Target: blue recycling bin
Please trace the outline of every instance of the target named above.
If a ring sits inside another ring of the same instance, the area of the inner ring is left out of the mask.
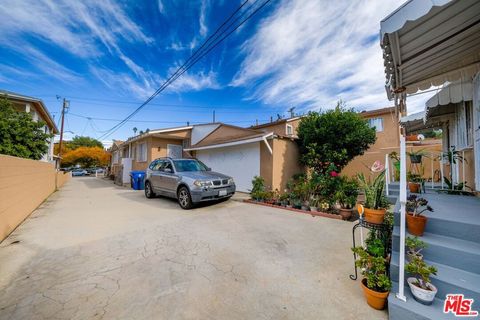
[[[144,189],[145,171],[132,171],[130,172],[131,182],[131,187],[135,190],[142,190]]]

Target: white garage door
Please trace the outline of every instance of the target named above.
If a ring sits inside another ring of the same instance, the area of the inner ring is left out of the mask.
[[[260,174],[260,146],[258,142],[248,144],[221,148],[217,148],[206,150],[201,150],[197,151],[197,158],[208,166],[214,171],[222,173],[233,177],[238,191],[249,192],[252,186],[251,183],[253,177]]]

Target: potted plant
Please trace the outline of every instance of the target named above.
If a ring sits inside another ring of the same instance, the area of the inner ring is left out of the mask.
[[[446,160],[450,167],[450,175],[449,173],[450,178],[444,177],[444,181],[447,185],[448,189],[447,188],[447,193],[452,194],[471,195],[470,192],[463,190],[466,188],[472,189],[467,186],[465,181],[458,183],[454,183],[453,178],[453,167],[458,163],[467,163],[467,161],[461,154],[461,152],[456,150],[453,145],[448,151],[440,155],[440,160],[442,161]]]
[[[301,210],[306,211],[310,211],[310,208],[309,201],[303,201],[301,205]]]
[[[353,209],[356,205],[358,194],[358,186],[357,182],[353,179],[349,179],[342,176],[339,183],[337,192],[335,194],[335,199],[340,206],[338,210],[340,215],[341,215],[343,220],[348,220],[352,215]]]
[[[280,194],[278,200],[279,198],[280,205],[284,207],[287,207],[289,203],[289,194],[287,192],[283,192],[285,193]]]
[[[413,173],[408,171],[407,176],[409,191],[412,193],[420,193],[422,184],[423,184],[424,180],[421,176],[420,174]]]
[[[407,237],[405,243],[406,248],[407,246],[407,256],[411,259],[409,260],[416,258],[423,259],[423,255],[420,253],[423,249],[427,247],[427,244],[416,237]]]
[[[394,179],[395,181],[399,181],[400,179],[400,160],[399,156],[397,152],[393,151],[389,156],[391,158],[393,162],[394,172]]]
[[[279,189],[276,189],[270,193],[273,206],[274,205],[279,206],[280,204],[280,194],[278,190]]]
[[[352,248],[352,251],[359,256],[358,257],[354,264],[362,270],[361,272],[364,277],[361,282],[362,288],[368,304],[375,309],[381,310],[385,307],[385,303],[391,288],[391,281],[387,274],[387,259],[379,254],[372,254],[367,245],[367,249],[359,247]]]
[[[363,173],[358,174],[358,179],[360,187],[364,191],[365,195],[365,201],[364,205],[359,205],[361,211],[363,211],[364,219],[368,222],[372,223],[379,224],[383,223],[384,217],[386,210],[389,206],[388,200],[384,194],[385,178],[385,171],[383,170],[372,182],[366,179]],[[363,213],[359,211],[360,215]]]
[[[310,211],[316,212],[320,211],[317,209],[319,209],[318,207],[320,200],[318,196],[312,196],[312,197],[310,201]]]
[[[406,271],[414,277],[408,277],[407,282],[414,297],[417,301],[423,304],[430,305],[434,300],[435,296],[438,291],[436,287],[430,282],[430,275],[436,275],[437,271],[435,267],[427,265],[423,260],[418,257],[414,257],[405,267]]]
[[[298,198],[294,198],[293,201],[293,208],[297,209],[301,209],[302,205],[302,201],[299,199]]]
[[[418,164],[422,163],[422,158],[423,156],[427,156],[427,154],[425,151],[425,149],[420,149],[422,150],[414,151],[413,149],[409,152],[407,152],[407,155],[409,155],[411,163],[414,164]]]
[[[422,236],[424,232],[426,224],[428,219],[422,214],[426,211],[434,212],[432,207],[428,205],[428,201],[426,199],[418,197],[417,195],[411,194],[407,199],[406,209],[408,210],[406,218],[408,231],[413,235],[418,236]]]
[[[275,196],[273,191],[265,191],[264,194],[265,194],[264,198],[264,202],[271,205],[275,204],[276,201]]]

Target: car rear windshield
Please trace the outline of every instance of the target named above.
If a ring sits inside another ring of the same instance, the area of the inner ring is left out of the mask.
[[[207,166],[197,160],[173,160],[175,167],[177,172],[183,172],[202,171],[207,171]]]

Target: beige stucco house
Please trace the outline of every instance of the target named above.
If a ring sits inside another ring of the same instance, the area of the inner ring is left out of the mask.
[[[366,151],[364,155],[355,158],[343,169],[342,174],[350,176],[354,176],[361,172],[368,173],[368,166],[372,164],[375,161],[379,160],[383,163],[385,159],[385,155],[399,150],[399,120],[394,107],[388,107],[369,111],[360,112],[360,114],[371,126],[376,128],[376,142]]]
[[[251,187],[251,182],[254,176],[260,176],[264,178],[267,188],[281,191],[285,189],[287,182],[294,174],[302,172],[303,168],[299,164],[299,154],[294,132],[290,136],[280,128],[286,129],[284,120],[249,128],[242,128],[225,124],[207,125],[212,130],[199,141],[192,141],[192,146],[186,149],[194,156],[215,170],[232,176],[235,180],[239,191],[249,191]],[[203,126],[195,126],[193,132],[198,129]]]
[[[395,181],[393,162],[388,156],[394,152],[399,153],[400,143],[399,144],[400,132],[400,125],[399,114],[395,110],[395,106],[367,111],[364,111],[359,113],[364,119],[368,121],[369,125],[376,128],[376,142],[362,155],[355,158],[342,170],[342,174],[349,176],[355,176],[359,173],[369,174],[369,168],[376,160],[388,166],[390,180]],[[420,141],[416,140],[407,142],[407,151],[417,151],[422,150],[429,154],[429,158],[424,158],[420,169],[422,176],[429,181],[432,179],[438,182],[440,178],[439,169],[439,163],[435,158],[442,149],[442,141],[438,140],[428,140]],[[412,169],[409,158],[407,156],[407,170]],[[390,160],[385,160],[387,156]]]
[[[265,179],[267,187],[273,190],[283,190],[291,176],[302,171],[301,167],[298,163],[298,149],[295,141],[295,130],[287,131],[287,125],[296,128],[296,120],[289,121],[281,120],[253,128],[245,128],[219,123],[211,123],[182,127],[153,130],[131,138],[124,142],[115,141],[111,148],[112,156],[112,171],[117,181],[121,174],[122,183],[129,183],[129,172],[133,170],[145,170],[150,162],[156,158],[168,156],[173,158],[184,157],[196,157],[214,170],[231,176],[235,179],[238,191],[248,192],[251,188],[251,182],[254,176],[261,176]]]
[[[54,148],[54,140],[53,136],[59,132],[52,117],[49,112],[42,100],[37,98],[31,97],[16,93],[4,90],[0,90],[0,97],[5,97],[12,103],[14,108],[18,111],[30,113],[34,121],[42,121],[46,124],[43,129],[45,133],[52,134],[52,137],[48,143],[49,147],[48,151],[42,157],[41,161],[50,162],[54,162],[54,156],[53,152]]]

